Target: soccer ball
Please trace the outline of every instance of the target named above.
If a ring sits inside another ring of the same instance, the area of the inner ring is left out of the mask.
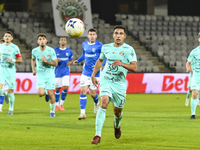
[[[85,28],[83,23],[80,19],[76,18],[70,18],[72,19],[68,20],[65,26],[66,33],[71,37],[73,38],[77,38],[81,36],[84,32]]]

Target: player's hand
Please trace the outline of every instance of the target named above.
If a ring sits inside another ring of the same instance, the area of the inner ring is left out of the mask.
[[[36,75],[37,72],[35,71],[33,71],[33,75]]]
[[[57,58],[57,62],[60,62],[60,59]]]
[[[11,61],[12,63],[12,59],[11,59],[7,57],[6,56],[7,60],[6,61],[10,63]]]
[[[78,60],[76,60],[72,63],[75,65],[78,64]]]
[[[122,62],[118,60],[116,60],[111,64],[114,66],[122,66]]]
[[[191,68],[187,68],[186,71],[188,73],[192,71]]]
[[[41,59],[43,62],[47,63],[46,57],[43,55]]]
[[[67,62],[66,65],[69,66],[72,64],[69,62]]]
[[[99,83],[95,77],[93,76],[91,76],[92,82],[98,89],[98,87]]]

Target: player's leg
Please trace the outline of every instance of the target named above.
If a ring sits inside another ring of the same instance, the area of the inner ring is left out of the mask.
[[[94,103],[94,113],[96,114],[99,108],[99,102],[98,97],[98,93],[96,93],[97,89],[97,88],[94,90],[90,89],[92,88],[90,85],[89,93],[93,99]]]
[[[48,94],[50,99],[50,117],[55,117],[55,105],[56,107],[55,101],[55,97],[53,91],[54,90],[48,90]]]
[[[8,103],[9,103],[8,93],[3,87],[5,83],[5,81],[6,81],[4,77],[0,77],[0,95],[4,95],[5,96],[4,99],[5,97],[5,102]],[[7,89],[8,89],[8,88],[7,87]]]
[[[86,97],[88,86],[83,86],[81,87],[80,100],[80,106],[81,112],[79,117],[78,118],[79,120],[87,118],[86,117],[85,110],[87,102],[87,95]]]
[[[198,90],[192,90],[192,94],[191,103],[191,115],[190,119],[195,119],[196,107],[197,107],[198,95]]]
[[[188,106],[189,105],[189,101],[191,94],[192,96],[192,92],[190,88],[190,86],[186,96],[185,106]]]
[[[55,96],[53,91],[55,88],[55,78],[52,76],[51,78],[47,79],[46,84],[45,86],[48,92],[48,95],[50,99],[50,117],[55,117],[55,107],[56,105],[55,100]]]
[[[56,78],[55,81],[55,88],[56,86],[55,91],[55,100],[56,104],[55,111],[58,111],[60,107],[59,104],[60,94],[60,90],[62,86],[62,78]]]
[[[86,106],[87,102],[87,96],[86,96],[88,88],[90,84],[90,77],[84,76],[86,75],[81,75],[80,86],[81,90],[80,95],[80,104],[81,112],[79,117],[78,118],[79,120],[84,119],[86,118],[85,111]]]
[[[0,95],[0,112],[2,112],[2,110],[4,99],[4,95]]]
[[[92,144],[96,144],[100,143],[101,137],[101,133],[103,126],[106,116],[106,111],[108,106],[109,100],[110,99],[108,95],[104,95],[102,96],[101,97],[101,104],[97,113],[96,117],[95,128],[96,132],[95,136],[91,141]]]
[[[120,125],[123,114],[122,109],[123,111],[123,108],[119,108],[114,105],[114,102],[113,104],[114,118],[114,126],[115,132],[115,136],[118,140],[121,136],[121,132]]]
[[[8,89],[9,103],[9,110],[8,115],[11,116],[13,115],[14,108],[15,98],[14,94],[13,89]]]
[[[66,111],[65,110],[63,105],[67,95],[67,91],[69,86],[69,76],[65,76],[63,77],[62,78],[62,84],[63,90],[61,94],[60,106],[60,110],[62,111]]]

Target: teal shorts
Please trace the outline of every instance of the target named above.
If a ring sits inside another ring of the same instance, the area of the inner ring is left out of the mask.
[[[8,89],[14,90],[16,87],[16,82],[15,84],[16,76],[10,76],[4,77],[6,76],[1,76],[0,79],[0,83],[4,85],[6,83],[7,83]]]
[[[191,82],[191,90],[198,90],[199,92],[200,88],[200,80],[198,79],[194,79],[196,78],[192,77]]]
[[[37,78],[36,88],[38,89],[39,88],[44,88],[48,90],[54,90],[55,88],[55,77],[51,77],[53,78],[45,78],[47,79],[41,78]]]
[[[119,108],[123,108],[125,103],[126,97],[126,91],[120,91],[115,88],[112,86],[108,84],[105,85],[105,84],[101,86],[100,87],[100,96],[107,95],[109,98],[109,102],[114,102],[112,103],[116,106],[115,107]]]

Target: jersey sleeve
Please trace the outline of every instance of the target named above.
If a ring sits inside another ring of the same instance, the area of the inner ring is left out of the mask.
[[[78,62],[80,62],[84,60],[85,58],[85,54],[84,49],[82,44],[82,55],[78,58]]]
[[[18,46],[16,46],[15,49],[15,54],[14,52],[15,55],[20,54],[20,50]]]
[[[105,55],[104,51],[105,53],[104,45],[101,49],[100,57],[99,58],[103,60],[106,58]]]
[[[135,52],[133,48],[132,49],[131,47],[130,52],[128,56],[128,60],[129,62],[133,62],[133,61],[137,62],[137,57]]]
[[[52,60],[53,60],[57,59],[56,54],[54,49],[52,49]]]
[[[34,50],[32,50],[31,54],[32,52],[32,59],[33,59],[37,58],[35,56]]]
[[[193,55],[194,51],[192,51],[192,53],[191,51],[187,60],[190,62],[192,62],[193,58],[194,58]]]
[[[69,58],[70,62],[73,58],[73,52],[71,50],[71,54]]]

